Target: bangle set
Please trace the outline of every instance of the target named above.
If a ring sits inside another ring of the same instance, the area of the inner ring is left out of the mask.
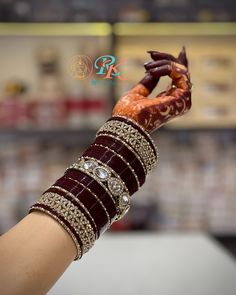
[[[107,230],[113,222],[118,220],[124,216],[129,210],[131,202],[131,195],[135,193],[143,184],[147,174],[156,166],[158,155],[158,151],[153,141],[148,133],[140,126],[135,122],[127,118],[120,116],[116,116],[110,118],[98,131],[95,140],[77,161],[68,168],[66,170],[63,176],[56,181],[49,189],[45,191],[36,203],[30,207],[30,212],[35,211],[41,211],[58,221],[71,237],[77,249],[77,253],[75,260],[81,258],[94,244],[101,234]]]

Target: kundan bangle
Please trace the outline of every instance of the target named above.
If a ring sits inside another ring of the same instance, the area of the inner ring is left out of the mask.
[[[148,133],[140,126],[135,122],[127,118],[120,116],[111,117],[99,130],[94,142],[74,164],[67,168],[63,176],[59,179],[47,190],[43,194],[39,199],[36,204],[32,205],[29,212],[36,211],[44,212],[59,222],[71,237],[76,247],[77,251],[76,259],[81,258],[83,254],[89,250],[104,231],[108,229],[114,221],[118,220],[124,216],[130,208],[131,200],[130,196],[139,189],[145,181],[146,176],[157,163],[158,153],[156,146]]]
[[[130,207],[130,197],[129,192],[124,183],[120,178],[110,167],[98,160],[94,158],[82,157],[78,162],[73,164],[70,168],[78,169],[87,174],[96,180],[108,193],[115,202],[118,212],[116,219],[117,220],[123,217],[128,211]]]

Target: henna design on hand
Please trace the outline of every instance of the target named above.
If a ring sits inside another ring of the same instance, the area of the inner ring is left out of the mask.
[[[188,60],[187,60],[185,48],[184,47],[177,58],[167,53],[162,53],[155,51],[148,51],[154,61],[148,62],[144,66],[147,71],[146,76],[132,89],[121,98],[113,109],[113,115],[121,115],[132,119],[139,123],[143,128],[149,132],[152,132],[175,117],[185,114],[191,107],[191,88],[190,75],[188,71]],[[156,86],[160,78],[168,75],[172,80],[172,82],[165,91],[159,94],[154,98],[148,98],[148,96]]]

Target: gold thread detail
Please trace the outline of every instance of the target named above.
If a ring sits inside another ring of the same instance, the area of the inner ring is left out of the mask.
[[[98,229],[96,224],[93,218],[88,210],[85,206],[79,199],[80,198],[76,198],[76,196],[67,190],[61,187],[56,185],[53,185],[49,188],[54,188],[60,191],[65,193],[65,194],[69,196],[82,207],[85,211],[90,217],[97,232],[98,234]],[[97,237],[97,234],[96,235]]]
[[[94,192],[88,187],[87,187],[82,183],[77,180],[74,179],[70,177],[66,176],[66,178],[70,179],[81,185],[82,187],[93,195],[103,208],[106,214],[109,221],[109,223],[107,229],[111,226],[111,219],[108,212],[106,208],[102,202]]]
[[[92,145],[102,147],[110,151],[121,159],[123,160],[123,161],[129,168],[132,172],[135,178],[137,183],[138,189],[140,189],[140,183],[138,178],[134,170],[129,163],[125,160],[123,156],[119,154],[115,151],[108,147],[101,144],[96,144],[96,143]]]
[[[131,146],[130,146],[125,142],[123,141],[119,138],[111,134],[105,133],[100,133],[102,134],[98,134],[96,137],[102,136],[106,136],[119,141],[120,142],[125,146],[133,153],[140,163],[145,173],[146,174],[147,174],[147,170],[145,165],[144,165],[143,161],[140,157]]]
[[[124,122],[123,122],[116,120],[111,120],[113,121],[108,121],[99,129],[97,134],[99,134],[103,132],[110,132],[116,135],[127,142],[129,144],[135,149],[142,159],[146,167],[148,172],[150,172],[156,165],[157,161],[157,157],[156,157],[152,148],[150,144],[142,134],[136,129],[132,126]]]
[[[74,260],[77,260],[81,258],[82,256],[80,244],[78,242],[75,236],[67,226],[55,215],[51,212],[43,208],[32,205],[30,208],[29,213],[31,213],[33,211],[40,211],[48,215],[57,221],[67,232],[71,237],[74,243],[77,250],[77,254]]]
[[[82,242],[83,246],[83,253],[88,252],[95,242],[96,238],[94,233],[92,227],[87,219],[81,211],[71,202],[59,194],[47,192],[42,195],[39,199],[37,203],[44,204],[48,206],[54,210],[66,220],[67,220],[74,229],[79,236]]]

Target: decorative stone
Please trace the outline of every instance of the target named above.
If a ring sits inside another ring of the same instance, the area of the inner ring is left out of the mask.
[[[121,207],[125,207],[130,205],[130,198],[128,194],[126,193],[124,193],[121,197],[120,195],[119,204]]]
[[[108,170],[101,166],[99,166],[95,168],[93,172],[94,172],[94,173],[101,181],[105,181],[109,178],[110,174]]]
[[[121,194],[122,193],[124,188],[123,184],[119,179],[112,177],[108,180],[108,187],[113,194],[114,195],[116,196]]]
[[[86,170],[90,171],[94,169],[97,165],[95,161],[90,160],[86,160],[83,164],[83,168]]]

